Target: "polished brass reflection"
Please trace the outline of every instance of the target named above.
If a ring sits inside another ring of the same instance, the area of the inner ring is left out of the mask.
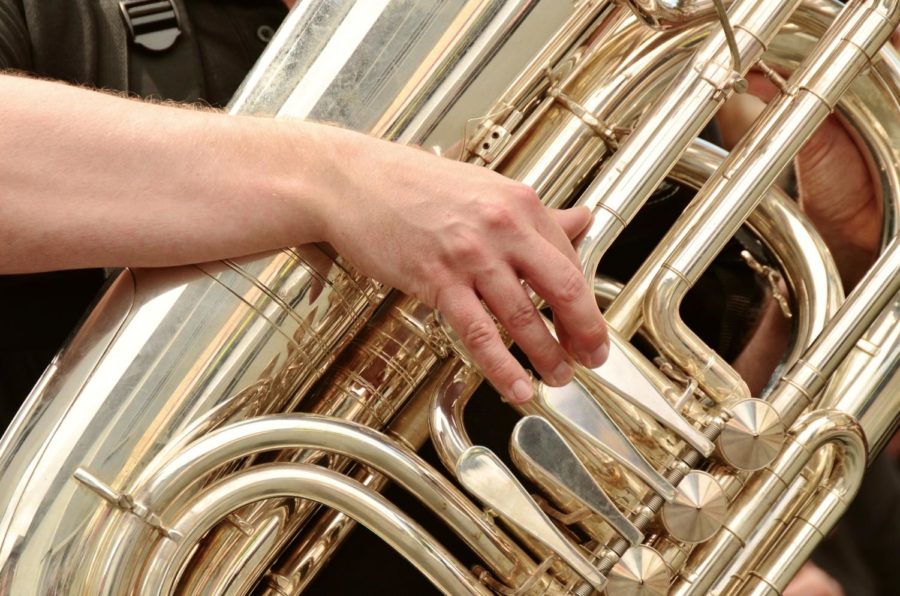
[[[443,593],[460,594],[649,594],[765,593],[782,589],[853,498],[866,466],[899,422],[900,318],[900,56],[883,42],[900,21],[900,1],[862,0],[843,7],[832,0],[733,1],[723,17],[719,1],[448,0],[444,2],[313,0],[297,4],[230,105],[232,113],[326,121],[394,141],[461,151],[461,158],[533,186],[548,206],[588,205],[595,218],[577,247],[583,269],[599,294],[614,337],[611,362],[560,388],[537,383],[535,400],[515,407],[525,416],[511,437],[512,459],[534,485],[527,485],[492,452],[472,444],[465,427],[466,405],[483,378],[457,353],[431,309],[358,274],[327,247],[311,246],[167,270],[123,271],[35,389],[0,444],[0,584],[9,594],[254,593],[285,596],[301,593],[358,521],[369,527],[416,565]],[[884,247],[877,263],[846,300],[828,249],[790,198],[770,184],[823,117],[837,109],[865,145],[884,200]],[[792,342],[775,377],[758,397],[728,363],[700,340],[677,315],[682,299],[731,236],[745,224],[771,252],[775,264],[749,263],[768,278],[777,269],[787,290],[781,301],[791,314]],[[632,279],[622,286],[594,275],[602,255],[666,176],[700,192]],[[764,70],[794,73],[780,83],[782,92],[730,155],[695,138],[728,96],[743,89],[745,72],[757,64]],[[378,493],[391,481],[411,492],[452,529],[482,562],[471,570]],[[422,461],[414,452],[429,436],[448,472],[469,494]],[[629,342],[639,332],[660,357],[648,359]]]

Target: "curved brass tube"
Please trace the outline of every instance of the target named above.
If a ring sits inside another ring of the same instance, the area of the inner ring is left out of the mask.
[[[769,399],[785,421],[792,421],[806,408],[813,404],[820,391],[838,366],[857,342],[861,341],[862,335],[892,301],[900,288],[900,236],[893,239],[879,259],[849,295],[838,312],[802,357],[785,373]],[[858,416],[861,412],[851,411],[851,415]]]
[[[736,78],[731,69],[711,68],[712,64],[727,64],[731,62],[731,50],[724,34],[718,31],[709,36],[680,72],[684,75],[674,81],[660,99],[642,118],[638,126],[605,165],[579,200],[579,204],[587,205],[595,211],[594,221],[583,235],[578,247],[579,259],[588,280],[593,278],[602,255],[663,179],[673,164],[711,118],[724,100],[732,93]],[[769,11],[759,11],[756,0],[738,0],[731,5],[730,16],[736,28],[736,41],[743,68],[748,68],[762,57],[764,47],[775,35],[800,2],[793,0],[773,4]]]
[[[412,563],[446,595],[477,594],[489,596],[490,592],[461,564],[421,527],[379,494],[366,489],[357,482],[330,470],[304,464],[272,464],[257,467],[237,474],[215,484],[196,498],[171,526],[172,535],[178,539],[161,539],[154,550],[142,583],[140,594],[171,594],[182,567],[198,540],[225,516],[242,506],[259,500],[278,497],[294,497],[315,500],[325,505],[345,512],[377,534]]]
[[[404,446],[382,434],[362,425],[333,418],[304,414],[261,417],[233,424],[209,434],[189,446],[160,469],[150,482],[134,495],[135,501],[152,511],[179,510],[178,497],[197,481],[228,462],[256,453],[289,448],[319,449],[350,457],[382,472],[412,493],[449,524],[451,528],[503,577],[523,581],[534,565],[527,556],[486,519],[481,510],[473,504],[451,483]],[[129,531],[140,531],[143,527],[132,525],[119,531],[120,544],[112,546],[107,552],[117,560],[109,566],[108,577],[114,577],[113,565],[134,565],[135,556],[126,553],[137,542],[128,538]]]
[[[870,458],[876,456],[893,435],[900,421],[900,410],[896,396],[900,394],[900,296],[896,296],[889,307],[857,343],[842,365],[835,373],[823,394],[819,407],[832,408],[853,413],[865,433],[869,448]]]
[[[832,485],[837,494],[853,496],[858,485],[857,477],[864,472],[866,464],[866,445],[861,429],[848,414],[836,411],[818,410],[806,415],[793,426],[782,452],[769,468],[753,476],[730,507],[731,515],[721,530],[710,540],[694,550],[671,590],[671,594],[681,596],[707,594],[711,585],[715,583],[734,557],[750,537],[754,529],[773,508],[816,451],[825,445],[836,444],[844,451],[843,464]]]
[[[790,518],[781,536],[769,544],[756,564],[743,574],[744,578],[740,593],[764,596],[774,587],[779,590],[783,590],[850,505],[862,482],[865,469],[865,465],[851,466],[845,460],[849,454],[842,448],[828,454],[829,465],[825,475],[818,484],[809,487],[815,491],[806,497],[806,502]]]
[[[770,104],[713,177],[706,183],[695,201],[697,206],[692,225],[688,226],[672,257],[665,262],[646,295],[644,306],[645,325],[656,340],[661,351],[691,374],[714,400],[724,402],[749,397],[749,392],[739,375],[702,343],[677,315],[678,306],[689,288],[711,261],[715,253],[731,237],[777,176],[830,112],[840,96],[891,33],[894,26],[862,3],[858,8],[845,10],[819,46],[825,48],[825,56],[807,60],[788,82],[794,92],[782,95]],[[867,23],[864,29],[879,27],[879,44],[869,55],[860,51],[866,41],[858,34],[861,20]]]
[[[431,414],[429,420],[432,441],[440,459],[448,471],[455,472],[459,458],[473,444],[465,429],[464,418],[464,410],[472,394],[483,381],[483,377],[475,370],[467,366],[460,360],[445,369],[432,399]]]

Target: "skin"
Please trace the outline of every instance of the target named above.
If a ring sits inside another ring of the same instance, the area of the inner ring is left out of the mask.
[[[820,568],[811,563],[807,563],[801,569],[792,581],[790,585],[784,590],[783,596],[844,596],[844,592],[840,584]]]
[[[509,353],[481,299],[528,355],[537,371],[552,385],[570,381],[572,359],[598,367],[606,357],[606,329],[591,292],[576,265],[571,241],[590,221],[587,209],[562,211],[545,208],[532,189],[487,170],[331,126],[245,117],[141,102],[55,83],[0,74],[0,210],[0,273],[21,273],[86,267],[167,266],[238,256],[310,242],[327,242],[364,273],[440,309],[486,376],[508,400],[522,401],[531,397],[531,377]],[[563,343],[550,336],[520,283],[522,278],[554,308]]]
[[[0,75],[0,178],[5,182],[0,189],[0,274],[101,266],[168,266],[247,254],[309,242],[328,242],[362,271],[441,310],[487,378],[511,401],[524,401],[532,395],[530,377],[508,352],[481,301],[508,330],[546,381],[557,385],[570,381],[572,357],[593,368],[603,363],[608,352],[606,328],[577,266],[571,243],[591,220],[586,209],[560,211],[543,208],[533,190],[488,171],[336,128],[309,123],[287,123],[148,104],[52,83]],[[878,206],[866,184],[865,163],[854,157],[855,146],[838,121],[830,119],[797,159],[802,204],[836,253],[844,277],[852,283],[875,254],[871,233]],[[784,594],[841,595],[840,587],[820,569],[807,565]],[[561,344],[550,337],[519,281],[524,280],[553,307]],[[764,98],[768,92],[756,81],[753,90]]]

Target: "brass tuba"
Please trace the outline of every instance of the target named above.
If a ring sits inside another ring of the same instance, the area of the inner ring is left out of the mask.
[[[720,1],[528,0],[312,0],[298,3],[232,102],[230,112],[329,121],[401,143],[461,148],[463,158],[531,185],[548,205],[586,204],[596,217],[577,248],[613,331],[609,362],[559,389],[539,384],[509,440],[516,474],[490,450],[472,443],[462,422],[467,402],[481,381],[432,310],[359,274],[325,247],[304,246],[275,253],[165,270],[126,270],[116,277],[80,330],[48,369],[0,443],[0,591],[4,594],[299,594],[359,521],[415,564],[442,592],[450,594],[778,594],[847,507],[871,459],[898,425],[900,343],[900,56],[885,42],[900,21],[898,0],[733,0],[727,12]],[[764,243],[785,279],[794,340],[769,388],[756,398],[728,362],[709,348],[678,316],[681,300],[729,238],[744,224]],[[867,146],[884,200],[883,250],[876,264],[846,299],[829,252],[794,203],[772,183],[822,119],[836,108]],[[700,191],[636,275],[623,286],[595,276],[600,257],[666,177]],[[728,96],[745,88],[744,74],[755,65],[770,73],[783,90],[730,155],[695,138]],[[378,492],[390,481],[405,487],[440,517],[483,562],[472,570]],[[414,452],[429,436],[450,474],[443,476]],[[639,332],[659,356],[651,360],[630,341]]]

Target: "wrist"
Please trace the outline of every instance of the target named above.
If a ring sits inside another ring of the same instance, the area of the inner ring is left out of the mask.
[[[293,122],[288,130],[290,150],[285,152],[289,174],[285,181],[304,218],[311,228],[307,233],[314,241],[334,243],[339,230],[334,226],[345,218],[341,212],[358,208],[355,200],[365,193],[359,186],[359,175],[371,175],[371,169],[364,165],[366,154],[363,141],[370,140],[365,135],[333,126],[308,122]]]

